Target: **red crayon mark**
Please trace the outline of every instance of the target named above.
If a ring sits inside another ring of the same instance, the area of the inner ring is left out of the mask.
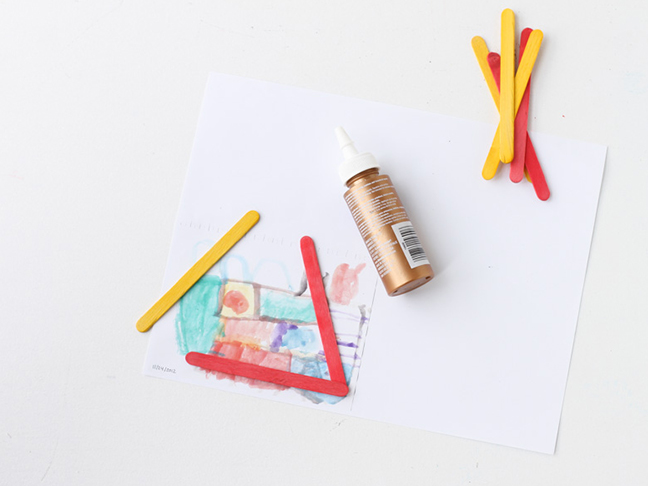
[[[214,355],[232,362],[242,362],[257,366],[282,370],[286,371],[290,369],[292,356],[290,354],[280,353],[273,353],[258,349],[248,347],[238,343],[219,343],[214,345],[211,351]],[[263,389],[283,390],[287,387],[259,380],[251,379],[254,377],[236,376],[231,375],[225,370],[211,370],[208,372],[214,375],[220,380],[226,379],[248,384],[253,387]]]
[[[249,307],[249,303],[247,299],[240,291],[234,290],[229,290],[225,295],[223,301],[223,305],[233,310],[237,315],[247,311]]]
[[[192,352],[188,353],[185,358],[189,364],[213,371],[276,384],[281,386],[298,388],[306,390],[338,396],[346,396],[349,390],[344,373],[332,321],[329,310],[319,265],[313,240],[309,237],[303,237],[300,242],[301,249],[309,287],[331,380],[318,378],[273,368],[286,366],[280,359],[268,363],[264,361],[271,353],[267,353],[260,359],[258,354],[245,358],[245,350],[241,351],[231,349],[223,354],[223,347],[215,348],[211,351],[225,356]]]
[[[228,318],[222,318],[224,325],[224,334],[218,338],[218,342],[236,342],[259,347],[262,343],[270,341],[274,329],[277,324],[272,322],[254,319]]]
[[[348,264],[345,263],[338,265],[333,274],[331,286],[331,300],[336,303],[343,305],[348,305],[351,301],[358,293],[359,289],[358,282],[358,274],[365,268],[365,264],[359,264],[355,269],[351,269]]]

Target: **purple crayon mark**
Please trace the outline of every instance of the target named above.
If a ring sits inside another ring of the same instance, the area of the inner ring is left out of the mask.
[[[289,329],[289,325],[285,322],[279,322],[273,330],[271,338],[270,349],[272,352],[276,352],[280,349],[282,342],[283,338]]]

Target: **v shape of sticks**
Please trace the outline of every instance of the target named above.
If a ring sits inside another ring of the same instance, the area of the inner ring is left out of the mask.
[[[193,352],[188,353],[185,358],[187,363],[206,369],[296,388],[338,396],[346,396],[349,391],[346,381],[323,283],[321,273],[313,240],[306,235],[300,240],[300,245],[308,283],[315,311],[316,318],[324,350],[327,365],[331,380],[323,379],[295,373],[274,369],[221,357],[216,355]]]

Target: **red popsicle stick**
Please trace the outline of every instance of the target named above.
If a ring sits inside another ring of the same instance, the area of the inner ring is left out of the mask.
[[[308,283],[323,346],[327,364],[331,380],[347,384],[346,381],[340,356],[339,351],[323,283],[322,276],[313,240],[309,236],[304,236],[300,241],[300,245]]]
[[[527,131],[527,139],[525,164],[535,191],[539,199],[544,201],[548,199],[550,195],[550,192],[548,187],[542,170],[534,148]]]
[[[526,154],[527,127],[529,106],[530,88],[530,78],[526,88],[515,120],[514,131],[514,157],[511,163],[510,172],[510,180],[516,183],[520,182],[524,176],[524,162]],[[521,32],[520,47],[520,59],[522,56],[532,29],[526,28]]]
[[[344,383],[289,372],[224,358],[215,355],[191,352],[185,356],[187,363],[206,369],[282,385],[336,396],[347,396],[349,387]]]
[[[487,58],[488,63],[496,83],[499,92],[500,86],[500,69],[501,63],[500,54],[493,52],[489,52]]]
[[[349,390],[346,381],[323,283],[321,273],[313,240],[306,236],[301,239],[300,244],[305,270],[326,359],[328,369],[331,380],[327,380],[281,370],[274,369],[221,357],[216,355],[193,352],[188,353],[185,358],[187,363],[206,369],[268,382],[291,387],[338,396],[346,396]]]

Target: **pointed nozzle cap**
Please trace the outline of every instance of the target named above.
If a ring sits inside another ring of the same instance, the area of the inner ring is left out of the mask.
[[[335,132],[339,145],[339,146],[342,151],[345,160],[347,160],[358,154],[358,152],[354,145],[354,142],[350,138],[346,132],[342,127],[336,127]]]
[[[334,130],[345,161],[339,166],[339,174],[343,184],[356,175],[366,170],[379,167],[378,163],[373,155],[369,153],[359,153],[355,147],[353,142],[342,127],[338,127]]]

